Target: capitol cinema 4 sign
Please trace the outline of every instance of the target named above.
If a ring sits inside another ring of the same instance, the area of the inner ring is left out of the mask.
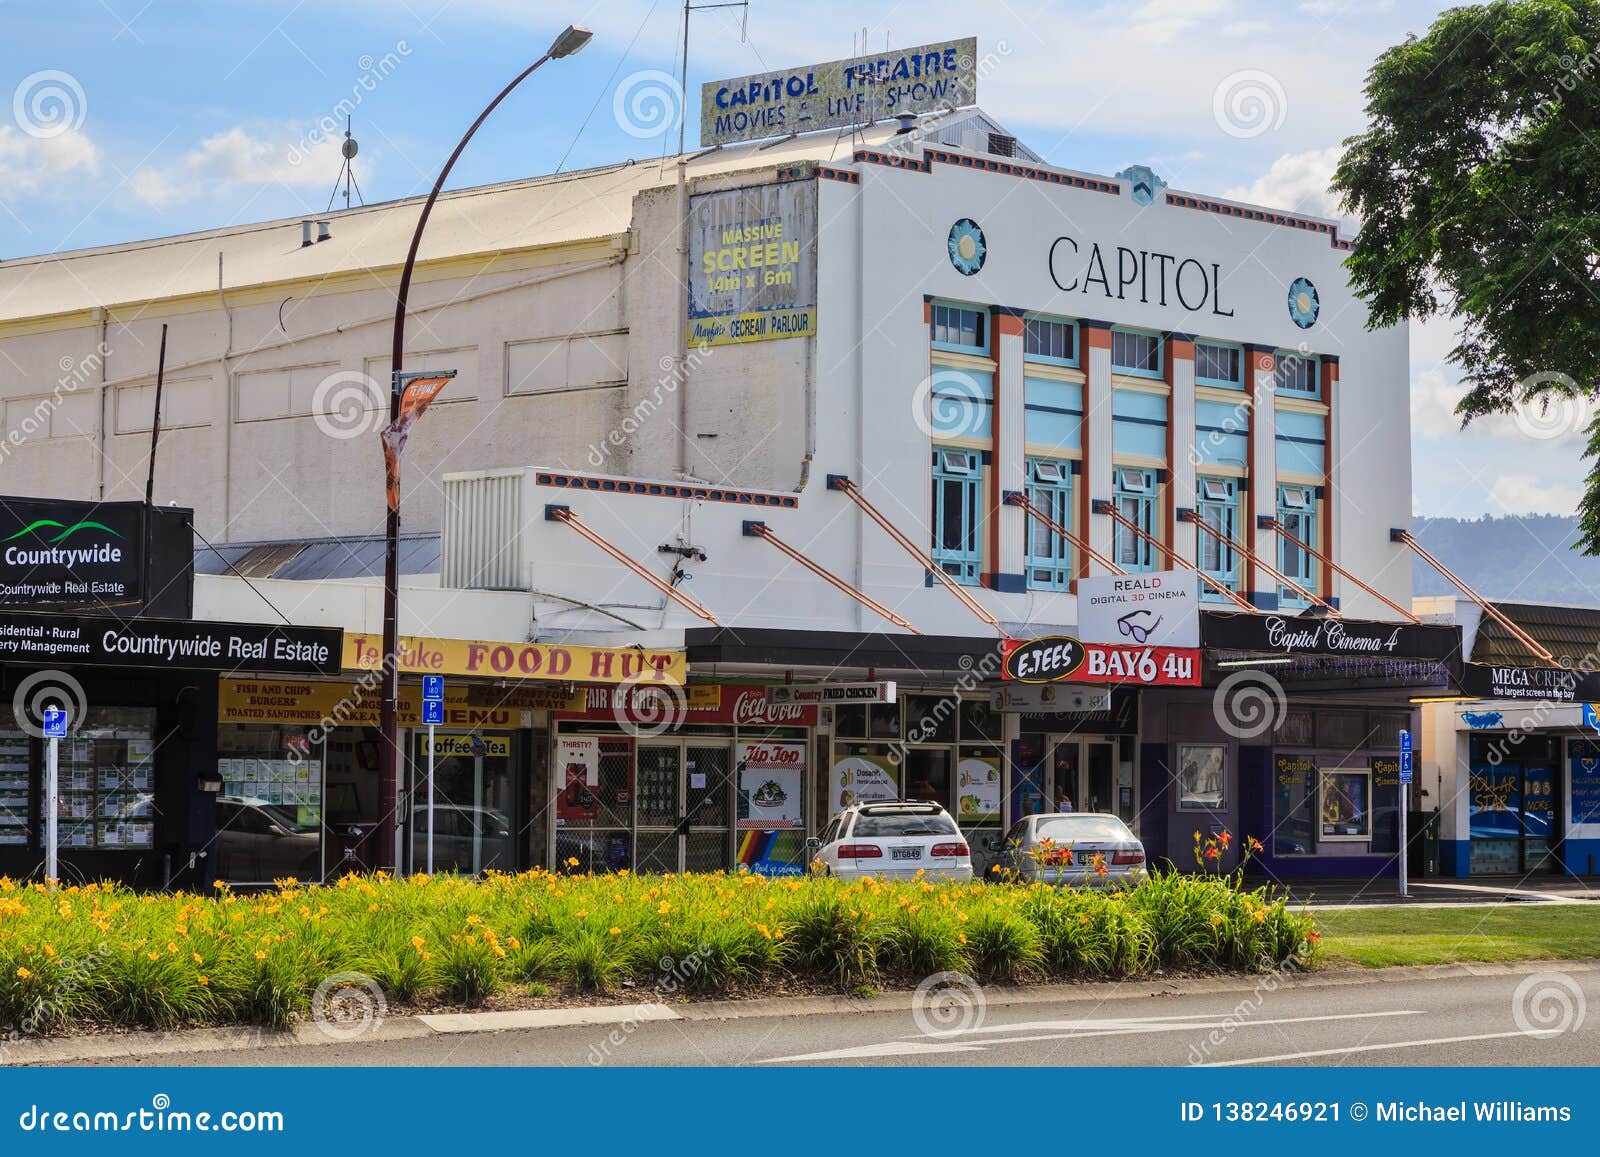
[[[0,605],[19,608],[80,609],[141,602],[144,587],[145,506],[137,502],[108,502],[96,503],[6,497],[0,498]]]

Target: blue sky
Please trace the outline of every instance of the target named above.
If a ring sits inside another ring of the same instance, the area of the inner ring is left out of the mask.
[[[975,33],[993,66],[980,82],[980,104],[1052,162],[1103,173],[1147,162],[1173,185],[1336,216],[1325,186],[1341,140],[1362,127],[1361,83],[1373,57],[1448,6],[1431,0],[1061,0],[1054,3],[855,0],[782,4],[753,0],[744,30],[738,9],[694,16],[687,102],[672,89],[681,38],[681,0],[278,0],[0,0],[0,123],[0,259],[325,209],[339,167],[337,135],[320,131],[342,100],[356,104],[357,179],[369,203],[424,192],[460,133],[497,89],[530,62],[568,21],[590,26],[596,39],[581,55],[546,67],[496,113],[457,166],[453,185],[477,184],[661,153],[685,104],[694,143],[700,81],[849,54],[864,32],[870,45],[909,45]],[[1582,476],[1576,414],[1518,415],[1463,433],[1449,411],[1462,391],[1444,357],[1454,340],[1447,323],[1414,332],[1411,375],[1416,510],[1426,514],[1572,512]],[[1218,94],[1233,90],[1243,103],[1220,112]]]

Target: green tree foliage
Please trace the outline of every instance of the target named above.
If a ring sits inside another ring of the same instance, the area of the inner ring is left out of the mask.
[[[1366,90],[1369,129],[1347,141],[1334,185],[1363,225],[1349,262],[1354,288],[1369,304],[1369,325],[1377,327],[1444,313],[1460,322],[1462,338],[1451,354],[1470,389],[1458,407],[1464,423],[1481,414],[1562,404],[1564,394],[1596,395],[1600,383],[1600,0],[1496,0],[1444,12],[1426,32],[1384,52],[1369,74]],[[1591,424],[1586,456],[1593,460],[1580,507],[1582,549],[1600,555],[1600,426]]]

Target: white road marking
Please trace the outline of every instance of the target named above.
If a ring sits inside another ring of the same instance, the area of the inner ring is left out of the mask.
[[[1249,1019],[1215,1014],[1166,1017],[1051,1021],[992,1026],[936,1037],[903,1039],[817,1052],[763,1059],[757,1063],[813,1063],[821,1061],[960,1052],[988,1051],[992,1046],[1069,1039],[1090,1039],[1119,1035],[1205,1031],[1213,1029],[1226,1029],[1423,1015],[1420,1010],[1396,1010],[1298,1017]],[[989,1038],[978,1044],[972,1041],[973,1033],[1007,1033],[1022,1030],[1028,1035]],[[1046,1028],[1067,1030],[1039,1032]]]
[[[1284,1062],[1294,1060],[1388,1050],[1472,1042],[1532,1035],[1516,1029],[1516,1031],[1360,1045],[1233,1060],[1209,1062],[1197,1067],[1233,1067]]]

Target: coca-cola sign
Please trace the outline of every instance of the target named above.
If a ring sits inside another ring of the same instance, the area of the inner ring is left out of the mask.
[[[659,727],[664,719],[686,724],[717,724],[748,728],[771,727],[816,727],[819,710],[815,704],[773,703],[765,686],[691,684],[685,688],[629,685],[586,688],[583,711],[558,713],[558,718],[599,720]]]

